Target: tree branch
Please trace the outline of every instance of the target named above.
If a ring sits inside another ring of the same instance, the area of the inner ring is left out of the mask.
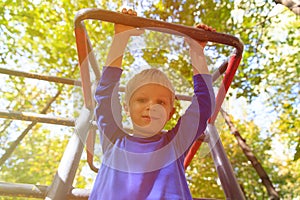
[[[251,163],[254,168],[261,179],[263,184],[266,188],[269,196],[271,200],[278,200],[280,199],[278,194],[273,185],[269,177],[264,169],[261,164],[253,153],[251,149],[247,144],[245,140],[241,135],[231,120],[229,115],[222,109],[221,108],[221,113],[226,123],[229,127],[230,131],[236,138],[239,145],[243,151],[245,155]]]
[[[288,8],[297,15],[300,15],[300,1],[298,0],[274,0],[275,2],[275,3],[284,5],[285,6]]]

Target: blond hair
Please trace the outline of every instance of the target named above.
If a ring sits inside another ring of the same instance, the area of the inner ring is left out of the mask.
[[[129,101],[134,92],[139,88],[144,85],[149,84],[158,84],[165,87],[171,91],[172,95],[171,103],[172,102],[173,104],[175,97],[175,90],[171,82],[168,78],[166,74],[159,70],[154,68],[150,68],[152,69],[148,69],[144,70],[137,74],[131,79],[129,81],[126,86],[125,91],[125,101],[128,106],[129,106]]]

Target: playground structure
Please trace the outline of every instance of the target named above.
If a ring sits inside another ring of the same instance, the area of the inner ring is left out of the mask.
[[[231,46],[235,48],[234,54],[217,69],[213,74],[213,80],[216,80],[224,74],[223,79],[216,97],[216,107],[215,111],[209,120],[205,136],[193,144],[185,161],[185,167],[189,164],[203,141],[208,143],[225,195],[227,199],[244,199],[244,197],[225,152],[214,123],[219,112],[224,99],[229,88],[242,57],[243,45],[239,39],[231,35],[215,32],[211,32],[198,29],[191,27],[143,18],[95,8],[79,10],[75,18],[75,31],[81,78],[81,82],[69,79],[63,78],[44,76],[4,69],[0,69],[0,73],[61,83],[65,84],[80,85],[82,88],[84,99],[84,106],[76,122],[72,119],[66,119],[51,117],[44,115],[31,115],[9,111],[0,111],[0,117],[14,119],[56,124],[75,127],[75,132],[70,139],[60,163],[52,184],[49,186],[38,186],[29,184],[7,183],[0,183],[0,195],[13,196],[19,196],[41,198],[57,200],[66,199],[87,199],[89,194],[89,189],[77,189],[72,186],[82,153],[86,144],[88,164],[93,171],[98,172],[93,162],[95,137],[97,128],[94,122],[94,110],[95,104],[92,92],[92,84],[90,74],[90,67],[98,81],[100,78],[100,68],[93,53],[93,49],[84,24],[84,20],[99,20],[113,23],[117,23],[165,33],[183,36],[188,36],[196,40],[205,40]],[[192,98],[182,95],[177,95],[178,100],[189,100]]]

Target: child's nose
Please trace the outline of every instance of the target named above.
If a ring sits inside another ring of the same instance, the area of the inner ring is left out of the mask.
[[[149,110],[152,109],[150,110],[155,110],[156,108],[157,103],[156,103],[153,101],[149,101],[148,106],[147,104],[147,109]]]
[[[156,117],[160,118],[166,114],[166,111],[164,107],[159,104],[155,103],[157,104],[152,105],[148,111],[150,116],[154,117],[158,118]]]

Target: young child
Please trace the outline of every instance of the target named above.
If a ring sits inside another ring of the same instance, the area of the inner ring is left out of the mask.
[[[121,68],[123,55],[128,41],[130,37],[142,34],[143,30],[115,23],[115,34],[101,78],[97,87],[95,97],[98,105],[95,111],[97,118],[103,154],[103,159],[90,196],[90,200],[114,200],[129,199],[142,200],[147,199],[151,200],[166,199],[192,199],[185,176],[184,167],[184,158],[190,146],[205,130],[207,121],[214,108],[214,95],[212,87],[212,79],[207,67],[203,51],[206,42],[201,43],[186,39],[190,46],[190,52],[194,74],[193,78],[194,84],[194,96],[191,104],[174,128],[165,132],[161,132],[164,126],[174,113],[174,107],[175,91],[170,81],[164,73],[156,69],[145,70],[135,76],[128,83],[125,90],[125,98],[124,109],[131,119],[133,124],[133,131],[130,135],[123,129],[121,112],[122,108],[118,94],[119,82],[122,72]],[[136,15],[135,11],[123,9],[122,14]],[[213,29],[205,25],[198,25],[197,27],[212,31]]]

